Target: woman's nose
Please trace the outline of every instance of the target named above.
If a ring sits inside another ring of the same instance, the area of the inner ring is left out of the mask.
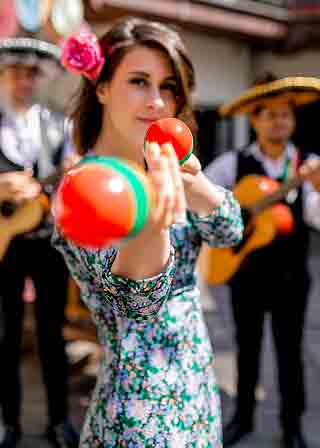
[[[153,89],[151,89],[150,94],[148,101],[148,107],[151,108],[156,109],[160,109],[164,107],[164,101],[161,95],[161,93],[159,89],[155,88]]]

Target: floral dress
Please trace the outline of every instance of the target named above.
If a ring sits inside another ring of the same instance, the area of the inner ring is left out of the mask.
[[[111,448],[116,447],[139,448],[222,448],[221,419],[219,393],[213,370],[213,354],[201,309],[194,271],[198,254],[203,240],[213,246],[229,246],[237,243],[241,238],[243,229],[239,207],[231,192],[225,191],[224,202],[209,216],[201,218],[189,211],[186,223],[173,225],[171,229],[171,256],[165,271],[154,277],[137,281],[116,276],[111,273],[111,268],[117,249],[91,250],[78,247],[65,240],[56,231],[52,242],[63,254],[73,276],[80,286],[83,300],[89,308],[97,328],[99,340],[103,350],[102,362],[90,406],[85,420],[80,443],[80,448]]]

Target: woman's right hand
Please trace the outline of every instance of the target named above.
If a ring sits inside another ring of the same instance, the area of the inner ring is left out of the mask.
[[[170,144],[165,144],[160,148],[158,144],[152,142],[147,149],[146,154],[146,158],[148,169],[147,176],[152,188],[154,197],[154,202],[149,221],[142,231],[134,238],[121,245],[113,264],[111,271],[113,274],[132,279],[143,279],[152,277],[162,272],[166,267],[168,263],[170,255],[170,236],[169,229],[172,224],[176,223],[185,217],[186,209],[186,202],[182,180],[180,172],[179,163],[174,150]]]
[[[36,198],[39,194],[41,190],[40,184],[32,177],[32,173],[27,170],[25,171],[21,171],[4,173],[0,174],[0,199],[3,200],[12,201],[18,204]]]
[[[183,182],[181,175],[179,162],[173,147],[169,142],[160,147],[157,143],[153,142],[148,145],[146,152],[146,159],[148,167],[148,177],[151,183],[155,199],[154,206],[151,213],[149,226],[154,229],[167,229],[173,224],[185,218],[186,210],[186,201]]]

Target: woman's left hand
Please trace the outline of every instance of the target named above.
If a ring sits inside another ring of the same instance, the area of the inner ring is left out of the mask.
[[[209,181],[203,173],[200,162],[196,156],[193,153],[188,160],[180,167],[180,172],[184,187],[187,203],[187,207],[201,216],[208,216],[213,210],[213,209],[220,206],[224,199],[225,194]]]
[[[187,184],[194,181],[195,175],[196,177],[199,172],[201,172],[201,165],[199,159],[193,154],[191,154],[191,155],[187,161],[180,167],[180,170],[183,181]]]

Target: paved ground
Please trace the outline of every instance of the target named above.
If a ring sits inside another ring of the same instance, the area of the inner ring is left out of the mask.
[[[320,235],[313,235],[313,251],[310,264],[315,283],[312,293],[308,314],[305,347],[305,357],[307,369],[307,383],[309,399],[309,406],[304,421],[306,434],[310,443],[310,448],[320,447],[320,299]],[[225,296],[225,292],[219,293],[208,290],[205,302],[206,317],[216,353],[216,362],[217,376],[220,384],[223,406],[223,413],[225,421],[232,415],[235,379],[233,341],[232,334],[233,330],[228,300]],[[256,432],[244,442],[238,445],[238,448],[275,448],[279,446],[280,433],[277,419],[278,401],[274,375],[275,371],[272,348],[268,326],[269,322],[266,322],[266,333],[261,383],[258,393],[260,400],[257,412],[257,423]],[[23,375],[25,387],[23,422],[25,436],[20,448],[49,448],[45,441],[39,436],[44,430],[46,422],[45,417],[44,393],[39,374],[39,367],[36,359],[33,355],[25,356],[23,368]],[[87,394],[92,388],[92,377],[73,375],[71,389],[71,411],[73,422],[80,429],[85,409]]]
[[[304,357],[306,366],[308,401],[308,409],[304,418],[305,433],[310,443],[310,448],[320,448],[320,299],[320,235],[312,234],[312,255],[310,259],[310,267],[314,282],[307,317]],[[237,448],[275,448],[279,446],[280,430],[278,423],[278,399],[272,343],[269,328],[270,321],[266,321],[266,325],[261,384],[258,391],[259,403],[256,416],[256,429],[255,433],[237,446]],[[209,328],[214,344],[217,357],[216,368],[222,394],[224,420],[228,421],[234,410],[234,403],[233,398],[235,394],[234,383],[235,385],[234,355],[232,338],[233,332],[229,302],[226,297],[226,291],[210,291],[215,296],[216,308],[214,312],[206,313]]]

